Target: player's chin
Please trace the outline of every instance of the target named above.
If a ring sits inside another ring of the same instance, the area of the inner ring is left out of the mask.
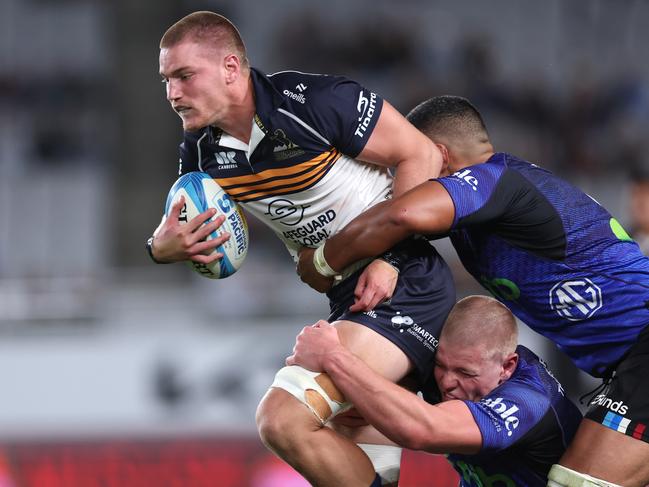
[[[199,130],[200,128],[197,124],[190,122],[189,122],[184,119],[182,120],[183,124],[183,130],[186,131],[191,132]]]
[[[192,132],[193,131],[197,131],[203,128],[209,124],[195,117],[190,117],[181,115],[181,117],[183,128],[186,131]]]

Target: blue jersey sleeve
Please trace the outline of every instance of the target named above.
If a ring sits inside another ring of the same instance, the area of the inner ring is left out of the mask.
[[[314,84],[312,92],[306,91],[306,102],[303,107],[307,112],[306,119],[313,122],[315,130],[320,133],[339,151],[351,157],[355,157],[362,151],[375,127],[383,107],[383,99],[377,94],[365,88],[358,83],[347,78],[336,76],[323,76]]]
[[[449,176],[436,180],[443,185],[450,195],[455,207],[455,217],[453,223],[453,228],[461,228],[467,224],[483,223],[487,220],[497,218],[503,214],[509,206],[511,192],[495,192],[498,184],[505,170],[504,166],[484,163],[465,168]],[[480,216],[477,222],[475,216]]]
[[[471,412],[481,432],[483,440],[481,452],[496,452],[511,447],[524,437],[524,435],[539,423],[551,405],[548,399],[538,386],[530,384],[523,380],[512,378],[504,383],[478,402],[465,401]]]

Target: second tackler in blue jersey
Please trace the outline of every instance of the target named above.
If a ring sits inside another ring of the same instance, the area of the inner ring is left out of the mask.
[[[635,341],[640,332],[649,324],[649,261],[616,220],[593,198],[544,169],[505,153],[497,153],[484,163],[467,167],[450,176],[438,179],[449,193],[455,205],[456,212],[450,237],[463,265],[488,290],[511,309],[514,314],[533,329],[551,339],[583,370],[595,376],[605,376]]]
[[[449,454],[448,459],[459,473],[462,487],[479,487],[495,485],[506,487],[544,487],[547,482],[547,474],[551,466],[558,461],[574,435],[581,420],[581,414],[578,409],[565,395],[561,386],[538,357],[524,346],[518,346],[519,362],[512,376],[478,402],[464,401],[469,408],[480,430],[483,440],[481,450],[475,455]]]

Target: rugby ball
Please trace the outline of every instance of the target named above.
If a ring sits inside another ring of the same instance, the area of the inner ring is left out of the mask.
[[[168,194],[165,206],[165,215],[169,215],[172,205],[184,195],[185,203],[180,213],[179,219],[181,224],[186,223],[196,216],[210,208],[216,209],[215,218],[221,215],[225,215],[225,221],[218,229],[210,234],[207,239],[215,238],[224,232],[228,232],[232,236],[224,243],[214,250],[223,254],[223,258],[208,265],[191,261],[187,262],[190,267],[202,276],[213,279],[219,279],[227,277],[235,273],[241,266],[246,256],[249,243],[249,236],[247,223],[244,214],[240,208],[209,174],[202,172],[190,172],[181,176],[174,184]]]

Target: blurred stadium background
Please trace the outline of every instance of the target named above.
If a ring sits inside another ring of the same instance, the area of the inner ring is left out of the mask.
[[[251,248],[241,272],[221,283],[201,278],[182,265],[154,266],[142,246],[160,219],[166,193],[175,179],[180,123],[166,102],[157,71],[158,39],[171,23],[193,10],[209,9],[225,14],[240,27],[254,65],[267,72],[288,69],[345,74],[378,91],[404,113],[428,96],[445,93],[469,96],[483,113],[497,147],[537,162],[585,188],[631,230],[636,226],[629,211],[630,174],[648,173],[649,65],[644,60],[649,43],[649,3],[644,0],[492,0],[465,3],[451,0],[262,1],[0,0],[0,392],[0,487],[186,486],[286,487],[307,485],[262,449],[254,427],[254,408],[292,347],[295,332],[327,314],[325,299],[298,283],[288,254],[266,229],[251,221]],[[543,339],[523,328],[523,342],[548,358],[574,398],[597,385],[577,371]],[[405,461],[404,486],[455,485],[442,458],[410,454]],[[438,245],[455,269],[460,295],[483,292],[461,269],[447,242]]]

